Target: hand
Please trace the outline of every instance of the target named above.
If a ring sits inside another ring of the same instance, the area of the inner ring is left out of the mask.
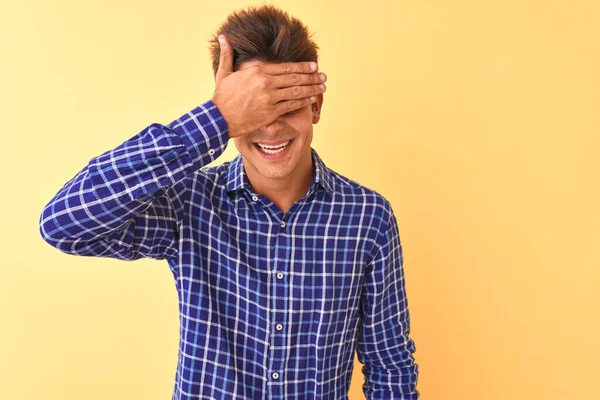
[[[216,88],[211,100],[217,107],[227,122],[230,138],[246,135],[269,124],[285,113],[301,108],[316,101],[317,95],[325,91],[325,87],[319,85],[326,80],[326,76],[322,79],[318,72],[316,63],[304,62],[268,64],[256,65],[233,73],[233,49],[224,35],[219,35],[220,59],[219,66],[216,76]]]

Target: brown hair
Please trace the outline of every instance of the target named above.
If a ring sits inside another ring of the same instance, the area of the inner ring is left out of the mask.
[[[287,13],[271,5],[252,7],[232,13],[212,37],[209,48],[213,63],[213,68],[215,76],[218,69],[220,56],[220,49],[217,38],[219,34],[225,34],[234,50],[233,68],[235,72],[241,63],[250,60],[258,60],[266,63],[318,61],[318,47],[311,38],[311,34],[303,23],[294,17],[290,17]]]

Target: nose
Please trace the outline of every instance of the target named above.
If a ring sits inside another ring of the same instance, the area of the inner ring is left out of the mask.
[[[264,134],[271,136],[276,134],[283,129],[283,123],[279,120],[281,119],[277,119],[272,122],[262,127],[261,130]]]

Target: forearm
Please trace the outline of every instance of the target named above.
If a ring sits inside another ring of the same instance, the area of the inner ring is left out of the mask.
[[[216,159],[226,148],[228,139],[227,124],[212,102],[208,101],[190,111],[168,125],[152,124],[117,147],[91,159],[86,166],[62,187],[44,208],[40,217],[40,232],[47,242],[65,252],[72,252],[92,241],[103,238],[127,224],[131,219],[145,211],[158,198],[166,193],[169,188],[189,174]]]
[[[363,391],[368,400],[416,400],[420,397],[417,389],[418,369],[413,354],[416,350],[415,344],[410,335],[410,317],[404,277],[403,256],[397,223],[390,206],[387,225],[379,230],[380,234],[377,240],[377,251],[371,264],[366,267],[364,288],[361,304],[361,329],[357,349],[359,361],[364,364],[362,371],[365,377]]]
[[[417,389],[416,390],[419,370],[418,366],[415,362],[413,355],[416,349],[413,340],[407,336],[403,335],[392,341],[405,341],[395,348],[391,347],[383,351],[380,349],[371,353],[369,350],[363,349],[362,356],[358,359],[364,364],[362,370],[365,380],[363,387],[363,392],[368,400],[381,400],[385,399],[396,400],[415,400],[419,399],[419,393]]]

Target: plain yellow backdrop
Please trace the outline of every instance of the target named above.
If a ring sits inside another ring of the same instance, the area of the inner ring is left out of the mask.
[[[269,0],[307,23],[320,47],[320,67],[329,77],[321,122],[315,126],[314,146],[331,168],[385,195],[391,202],[398,217],[405,258],[405,273],[422,398],[456,400],[599,399],[600,219],[599,205],[600,97],[600,7],[596,1],[486,0],[355,1]],[[1,231],[0,306],[0,398],[14,400],[167,399],[171,396],[176,364],[178,333],[177,295],[167,263],[147,259],[134,262],[68,256],[48,246],[39,235],[38,220],[43,206],[89,159],[123,142],[153,122],[167,123],[211,97],[214,85],[206,42],[229,12],[261,1],[143,1],[109,0],[101,2],[21,0],[0,2]],[[361,365],[356,361],[350,395],[351,400],[363,399]],[[234,145],[217,162],[235,157]]]

